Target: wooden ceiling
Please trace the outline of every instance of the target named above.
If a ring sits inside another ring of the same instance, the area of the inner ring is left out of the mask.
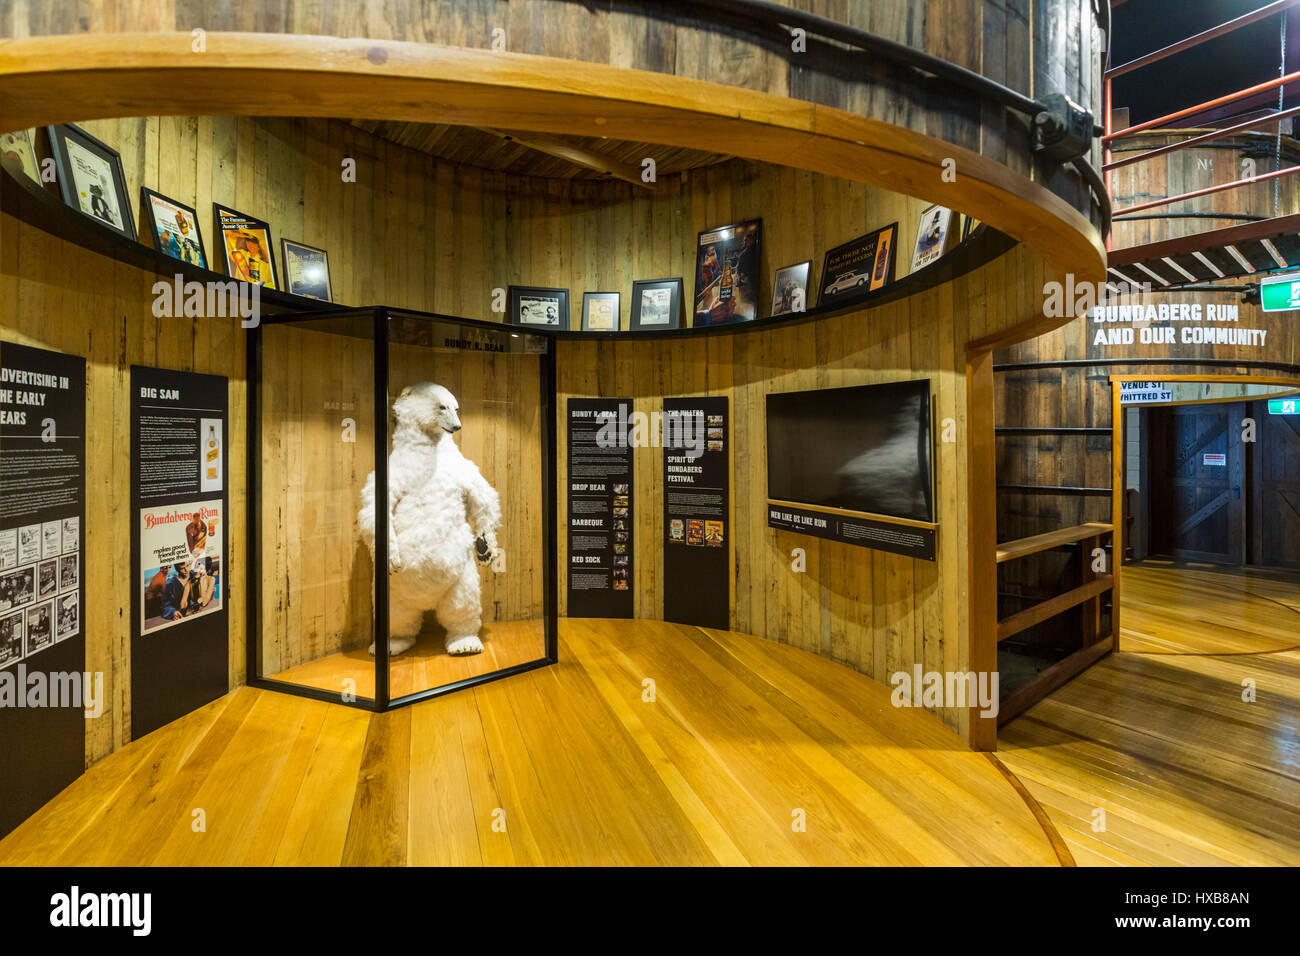
[[[509,173],[560,179],[622,179],[642,185],[641,171],[644,158],[654,159],[658,178],[731,159],[728,155],[676,147],[597,138],[483,129],[471,127],[353,119],[353,124],[379,137],[447,161]]]

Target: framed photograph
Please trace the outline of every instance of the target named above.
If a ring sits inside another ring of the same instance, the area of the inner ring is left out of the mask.
[[[777,270],[774,280],[772,298],[772,315],[775,316],[807,311],[807,289],[810,275],[811,259],[803,262],[783,267]]]
[[[327,251],[281,237],[284,283],[284,291],[328,302],[333,302]]]
[[[171,257],[207,269],[208,264],[195,209],[145,187],[141,187],[142,203],[150,232],[157,250]]]
[[[14,661],[21,659],[24,655],[24,622],[25,616],[22,612],[18,612],[0,617],[0,667],[6,666]]]
[[[280,289],[273,256],[273,244],[268,223],[224,206],[213,203],[214,231],[218,239],[220,255],[226,274],[232,278],[273,289]]]
[[[633,286],[629,331],[641,331],[681,328],[683,280],[679,277],[650,280],[635,280]]]
[[[29,566],[0,575],[0,612],[22,607],[32,602],[35,598],[35,567]]]
[[[699,234],[697,245],[693,328],[753,320],[757,316],[758,298],[758,279],[761,260],[761,220],[757,219],[704,231]]]
[[[569,293],[567,289],[532,287],[508,286],[507,322],[514,325],[547,327],[564,330],[569,329]]]
[[[50,147],[55,162],[60,189],[64,201],[84,214],[128,239],[137,240],[120,154],[76,125],[61,124],[49,127]]]
[[[64,555],[59,558],[59,580],[58,589],[62,592],[79,586],[79,556],[76,552]]]
[[[16,173],[20,173],[38,182],[41,182],[39,162],[35,152],[35,129],[29,129],[0,134],[0,164]]]
[[[620,326],[620,294],[616,292],[583,292],[582,331],[618,331]]]
[[[914,272],[937,261],[949,250],[953,236],[952,226],[954,214],[949,208],[937,205],[932,205],[923,211],[919,219],[916,240],[910,268],[910,272]]]
[[[896,222],[829,250],[826,254],[821,281],[819,308],[851,301],[893,281],[894,259],[898,223]]]
[[[26,648],[26,656],[30,656],[35,653],[54,643],[53,601],[48,601],[27,609],[25,622],[27,639]]]
[[[37,579],[38,585],[37,598],[41,599],[52,596],[58,591],[58,576],[57,559],[51,559],[42,563],[37,566]]]
[[[79,631],[79,592],[73,591],[58,598],[55,602],[56,628],[56,642],[76,635]]]

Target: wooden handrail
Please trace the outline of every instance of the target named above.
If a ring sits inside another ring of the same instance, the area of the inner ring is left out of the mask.
[[[1081,585],[999,621],[998,626],[998,641],[1000,642],[1052,617],[1095,598],[1113,588],[1113,575],[1103,574]]]
[[[1114,529],[1110,523],[1091,522],[1003,543],[997,549],[997,563],[1001,563],[1109,533]]]

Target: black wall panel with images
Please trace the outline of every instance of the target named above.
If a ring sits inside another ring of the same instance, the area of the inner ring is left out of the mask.
[[[85,720],[102,707],[103,682],[85,673],[84,599],[86,367],[84,358],[7,343],[0,344],[0,837],[11,830],[85,771]]]
[[[228,590],[229,570],[227,485],[228,393],[226,377],[134,366],[131,370],[132,538],[132,736],[134,740],[228,692]]]

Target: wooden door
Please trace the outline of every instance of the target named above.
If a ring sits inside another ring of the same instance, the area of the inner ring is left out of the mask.
[[[1150,552],[1184,560],[1236,565],[1244,563],[1245,519],[1245,458],[1240,430],[1246,404],[1238,403],[1188,405],[1150,411],[1149,459],[1149,487],[1145,490],[1150,517]]]
[[[1253,449],[1252,486],[1252,563],[1273,567],[1300,568],[1300,415],[1269,415],[1267,402],[1256,402],[1251,409],[1257,425],[1257,439]]]

